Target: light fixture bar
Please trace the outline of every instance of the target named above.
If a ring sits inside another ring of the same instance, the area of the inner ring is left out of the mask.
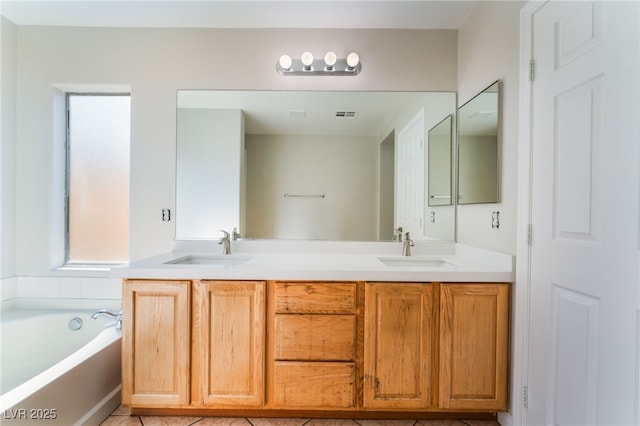
[[[335,54],[329,55],[325,55],[325,58],[313,59],[310,64],[308,59],[313,58],[309,52],[305,52],[302,58],[292,58],[285,54],[276,64],[276,70],[279,74],[284,75],[300,76],[319,75],[354,76],[359,74],[363,65],[359,62],[359,55],[352,53],[348,58],[336,58]],[[353,54],[357,60],[354,66]]]

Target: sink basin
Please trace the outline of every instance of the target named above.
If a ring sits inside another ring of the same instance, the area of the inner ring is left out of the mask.
[[[245,256],[223,255],[189,255],[187,256],[181,257],[164,263],[166,264],[181,265],[198,265],[217,266],[228,267],[240,265],[251,259],[251,257]]]
[[[378,259],[384,264],[391,267],[432,268],[455,267],[455,265],[440,259],[435,258],[393,257],[379,257]]]

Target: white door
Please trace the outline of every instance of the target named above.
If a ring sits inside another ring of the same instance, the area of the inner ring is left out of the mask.
[[[533,58],[535,62],[535,75],[532,85],[532,178],[531,219],[532,223],[530,321],[527,425],[633,425],[636,401],[637,317],[639,296],[638,227],[640,117],[639,2],[557,2],[551,1],[533,16]]]
[[[398,134],[397,149],[397,165],[396,169],[397,181],[396,201],[397,209],[397,226],[402,226],[403,233],[410,232],[412,239],[420,239],[423,234],[423,211],[425,167],[424,138],[425,131],[424,120],[424,111],[421,110]]]

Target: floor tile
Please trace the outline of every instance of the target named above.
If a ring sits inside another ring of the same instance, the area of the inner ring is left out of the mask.
[[[131,415],[131,409],[128,407],[127,407],[120,405],[115,411],[111,413],[112,416],[116,415],[121,416],[127,416]]]
[[[462,421],[458,420],[448,419],[443,419],[439,420],[418,420],[414,426],[469,426]]]
[[[359,426],[354,420],[348,419],[312,419],[303,425],[305,426]]]
[[[195,423],[194,426],[251,426],[251,423],[245,418],[228,418],[208,417],[204,417],[204,418]]]
[[[490,420],[466,420],[466,419],[462,421],[467,425],[472,426],[500,426],[499,422]]]
[[[356,420],[359,425],[364,426],[414,426],[417,420]]]
[[[248,418],[252,425],[257,426],[301,426],[308,422],[310,419],[290,418]]]
[[[99,426],[142,426],[142,423],[138,417],[136,416],[112,415],[103,421]]]
[[[190,426],[198,422],[203,417],[193,417],[171,416],[140,416],[141,421],[144,426]]]

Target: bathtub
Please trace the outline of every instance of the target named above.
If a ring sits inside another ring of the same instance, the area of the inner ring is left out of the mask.
[[[90,309],[86,306],[88,301],[72,301],[63,308],[60,300],[54,300],[49,303],[45,301],[3,304],[1,311],[0,338],[0,421],[1,425],[99,425],[120,403],[121,376],[120,357],[121,330],[116,327],[115,321],[103,317],[91,321],[91,313],[103,308],[120,309],[116,307],[96,304]]]

